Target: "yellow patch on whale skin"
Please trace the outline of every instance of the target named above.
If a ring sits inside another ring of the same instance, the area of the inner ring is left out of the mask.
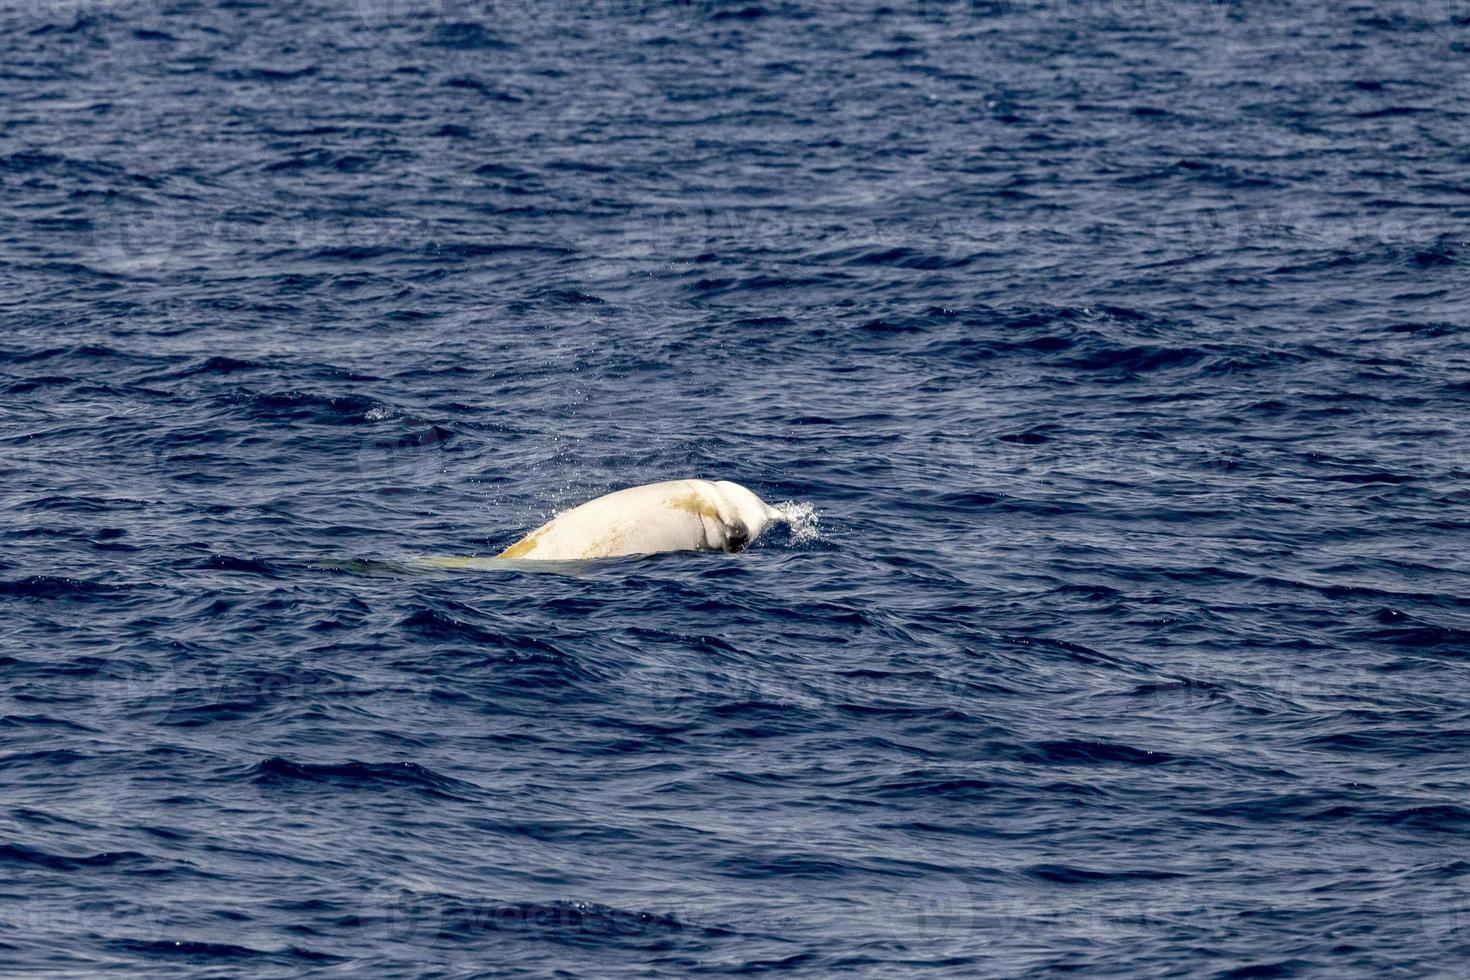
[[[626,527],[620,523],[612,526],[598,538],[584,546],[580,555],[581,558],[587,559],[608,557],[625,553],[623,546]]]
[[[494,557],[501,559],[512,559],[522,557],[534,549],[536,542],[546,531],[548,526],[543,526],[529,534],[524,538],[510,546]]]
[[[672,509],[678,510],[719,521],[718,509],[702,495],[696,492],[690,492],[668,501],[668,506]]]

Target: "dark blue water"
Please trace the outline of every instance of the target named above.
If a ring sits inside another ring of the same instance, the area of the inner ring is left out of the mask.
[[[790,974],[1459,975],[1470,949],[1470,648],[1470,7],[1447,1],[1352,4],[1113,0],[974,3],[363,0],[7,0],[0,19],[0,965],[4,975],[403,976]],[[623,486],[685,476],[729,479],[816,510],[816,528],[774,532],[744,555],[667,554],[554,573],[408,571],[413,555],[491,555],[558,509]]]

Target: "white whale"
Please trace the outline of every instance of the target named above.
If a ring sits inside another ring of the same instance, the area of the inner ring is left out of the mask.
[[[685,479],[632,487],[601,496],[556,516],[495,556],[496,560],[557,561],[594,559],[675,551],[740,551],[759,538],[772,523],[790,520],[784,512],[765,503],[751,490],[733,482]],[[435,567],[480,567],[486,559],[440,558],[427,560]]]

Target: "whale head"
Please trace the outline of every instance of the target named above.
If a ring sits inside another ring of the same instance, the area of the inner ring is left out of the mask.
[[[725,529],[724,551],[739,552],[759,538],[771,524],[788,520],[787,514],[768,504],[748,488],[729,481],[713,481],[720,500],[720,517]]]

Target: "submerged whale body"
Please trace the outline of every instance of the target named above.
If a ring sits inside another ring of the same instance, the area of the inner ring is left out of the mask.
[[[558,515],[497,555],[498,559],[539,560],[578,560],[675,551],[740,551],[756,540],[771,523],[787,519],[781,511],[767,504],[750,490],[733,482],[686,479],[634,487],[607,494]]]

